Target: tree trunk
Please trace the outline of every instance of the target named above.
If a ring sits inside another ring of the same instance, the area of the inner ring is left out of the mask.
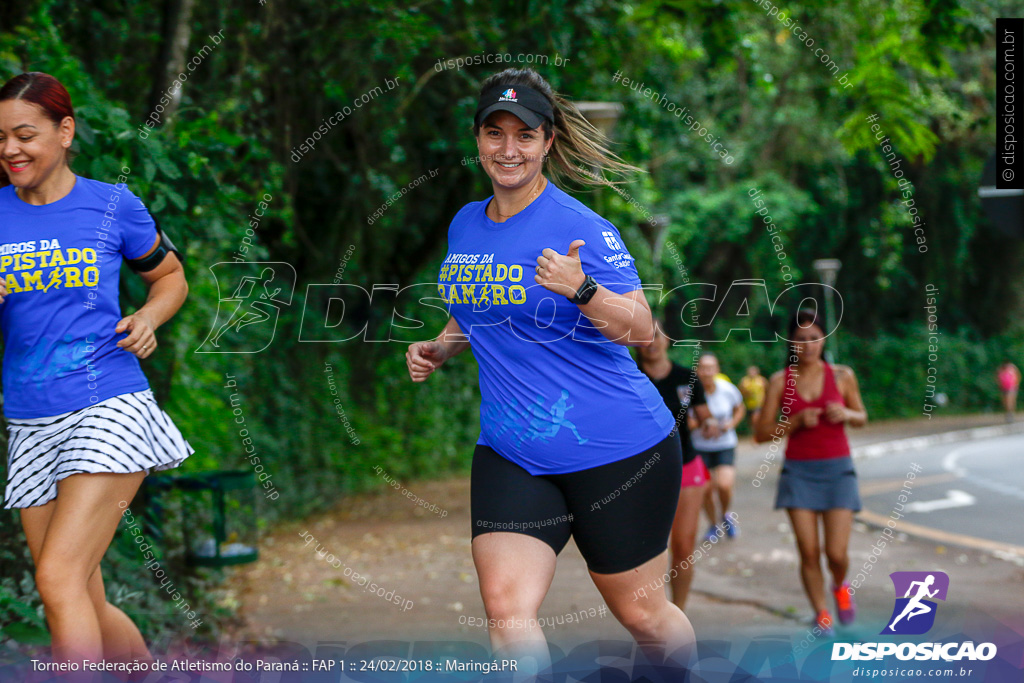
[[[186,56],[191,34],[191,17],[195,0],[165,0],[160,56],[154,66],[152,87],[149,97],[146,118],[155,112],[159,117],[157,125],[167,122],[172,118],[180,103],[182,94],[182,87],[175,88],[174,82],[185,69]],[[162,105],[162,111],[156,111],[157,105]]]

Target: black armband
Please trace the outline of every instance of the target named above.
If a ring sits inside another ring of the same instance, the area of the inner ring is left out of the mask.
[[[184,264],[184,256],[173,244],[154,218],[159,238],[159,242],[154,250],[146,256],[135,259],[126,259],[126,262],[131,269],[136,272],[147,272],[153,270],[162,263],[167,254],[173,252],[181,263]]]

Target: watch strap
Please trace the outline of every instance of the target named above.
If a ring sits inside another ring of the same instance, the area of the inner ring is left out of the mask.
[[[570,300],[571,303],[576,304],[585,305],[592,299],[598,288],[598,284],[592,276],[586,275],[584,282]]]

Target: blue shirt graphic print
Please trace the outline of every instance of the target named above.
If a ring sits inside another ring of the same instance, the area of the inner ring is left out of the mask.
[[[574,239],[586,241],[579,251],[583,272],[611,291],[622,294],[640,288],[641,283],[632,258],[613,225],[549,182],[544,191],[525,209],[501,224],[493,221],[484,214],[489,199],[468,204],[454,218],[449,229],[449,251],[439,273],[438,292],[468,338],[479,366],[481,442],[535,475],[574,472],[630,457],[662,441],[674,426],[674,419],[650,380],[640,371],[626,347],[611,341],[569,299],[534,282],[536,259],[547,246],[564,255]]]
[[[136,356],[116,345],[129,334],[114,332],[121,315],[119,303],[119,273],[123,258],[139,258],[151,249],[157,236],[156,225],[144,205],[123,183],[114,185],[78,176],[72,189],[65,197],[45,205],[31,205],[19,198],[13,185],[0,189],[0,273],[9,293],[0,307],[0,325],[4,340],[3,381],[4,412],[7,417],[21,419],[53,416],[83,408],[111,397],[150,388]]]

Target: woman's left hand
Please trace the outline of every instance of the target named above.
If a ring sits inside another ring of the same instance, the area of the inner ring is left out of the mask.
[[[828,402],[824,413],[827,420],[832,423],[836,424],[844,422],[848,420],[848,415],[847,410],[840,402]]]
[[[535,281],[551,291],[569,298],[573,297],[585,280],[578,249],[585,244],[585,240],[577,239],[570,244],[568,253],[563,255],[550,248],[545,248],[537,259],[538,265],[536,269]]]
[[[158,345],[155,335],[155,327],[147,316],[140,311],[133,314],[123,318],[119,321],[115,329],[115,333],[129,332],[127,337],[117,342],[117,346],[135,355],[140,359],[146,358],[152,354]]]

